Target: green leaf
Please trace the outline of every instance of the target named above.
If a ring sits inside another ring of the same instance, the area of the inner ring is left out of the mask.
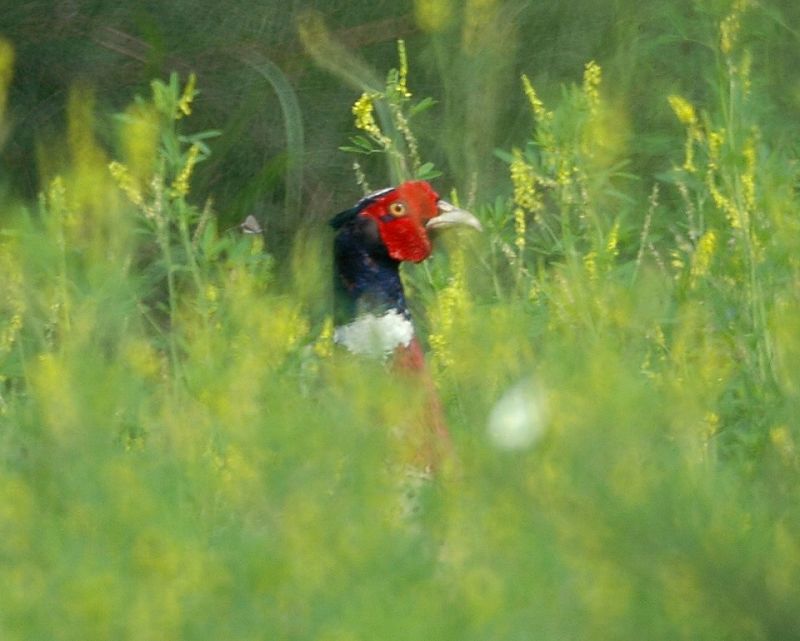
[[[426,180],[432,179],[442,175],[442,173],[435,168],[434,164],[430,162],[426,162],[421,165],[415,172],[415,177],[419,179]]]
[[[409,111],[409,117],[412,117],[429,109],[438,103],[437,101],[430,97],[426,97],[416,104],[411,107]]]

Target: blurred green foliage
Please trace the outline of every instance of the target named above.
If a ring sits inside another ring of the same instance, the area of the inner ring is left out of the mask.
[[[31,639],[793,639],[799,635],[800,291],[796,64],[800,10],[794,3],[732,1],[527,3],[513,0],[322,3],[120,3],[20,1],[0,17],[0,638]],[[412,419],[420,391],[379,364],[337,352],[331,340],[327,218],[360,195],[352,159],[374,187],[404,172],[442,172],[436,188],[477,212],[487,231],[438,239],[437,255],[403,274],[455,441],[456,459],[432,481],[409,480],[402,429]],[[403,132],[408,91],[427,106]],[[267,233],[242,236],[236,224],[252,212]],[[397,39],[405,39],[408,70],[397,59]]]

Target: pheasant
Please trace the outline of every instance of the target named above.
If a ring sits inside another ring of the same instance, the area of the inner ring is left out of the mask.
[[[354,206],[336,215],[330,222],[335,231],[334,250],[334,270],[337,324],[333,340],[352,353],[389,359],[395,372],[404,372],[419,381],[425,401],[417,420],[415,439],[416,450],[414,465],[430,470],[435,469],[451,449],[450,438],[439,400],[426,367],[423,351],[408,308],[399,269],[402,262],[422,262],[432,251],[431,232],[458,225],[465,225],[480,231],[481,225],[475,216],[441,199],[428,182],[410,181],[395,187],[379,190],[363,198]]]

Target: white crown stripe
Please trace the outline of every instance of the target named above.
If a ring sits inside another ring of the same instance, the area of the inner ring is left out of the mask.
[[[356,205],[356,208],[359,208],[395,190],[395,187],[382,188],[384,189],[377,190],[367,195],[360,199]]]

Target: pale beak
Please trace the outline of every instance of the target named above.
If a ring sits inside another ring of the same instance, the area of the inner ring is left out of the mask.
[[[469,212],[459,208],[444,200],[439,200],[437,203],[439,214],[428,221],[426,224],[426,230],[436,230],[453,226],[462,225],[472,227],[478,231],[482,231],[482,227],[479,220],[475,216]]]

